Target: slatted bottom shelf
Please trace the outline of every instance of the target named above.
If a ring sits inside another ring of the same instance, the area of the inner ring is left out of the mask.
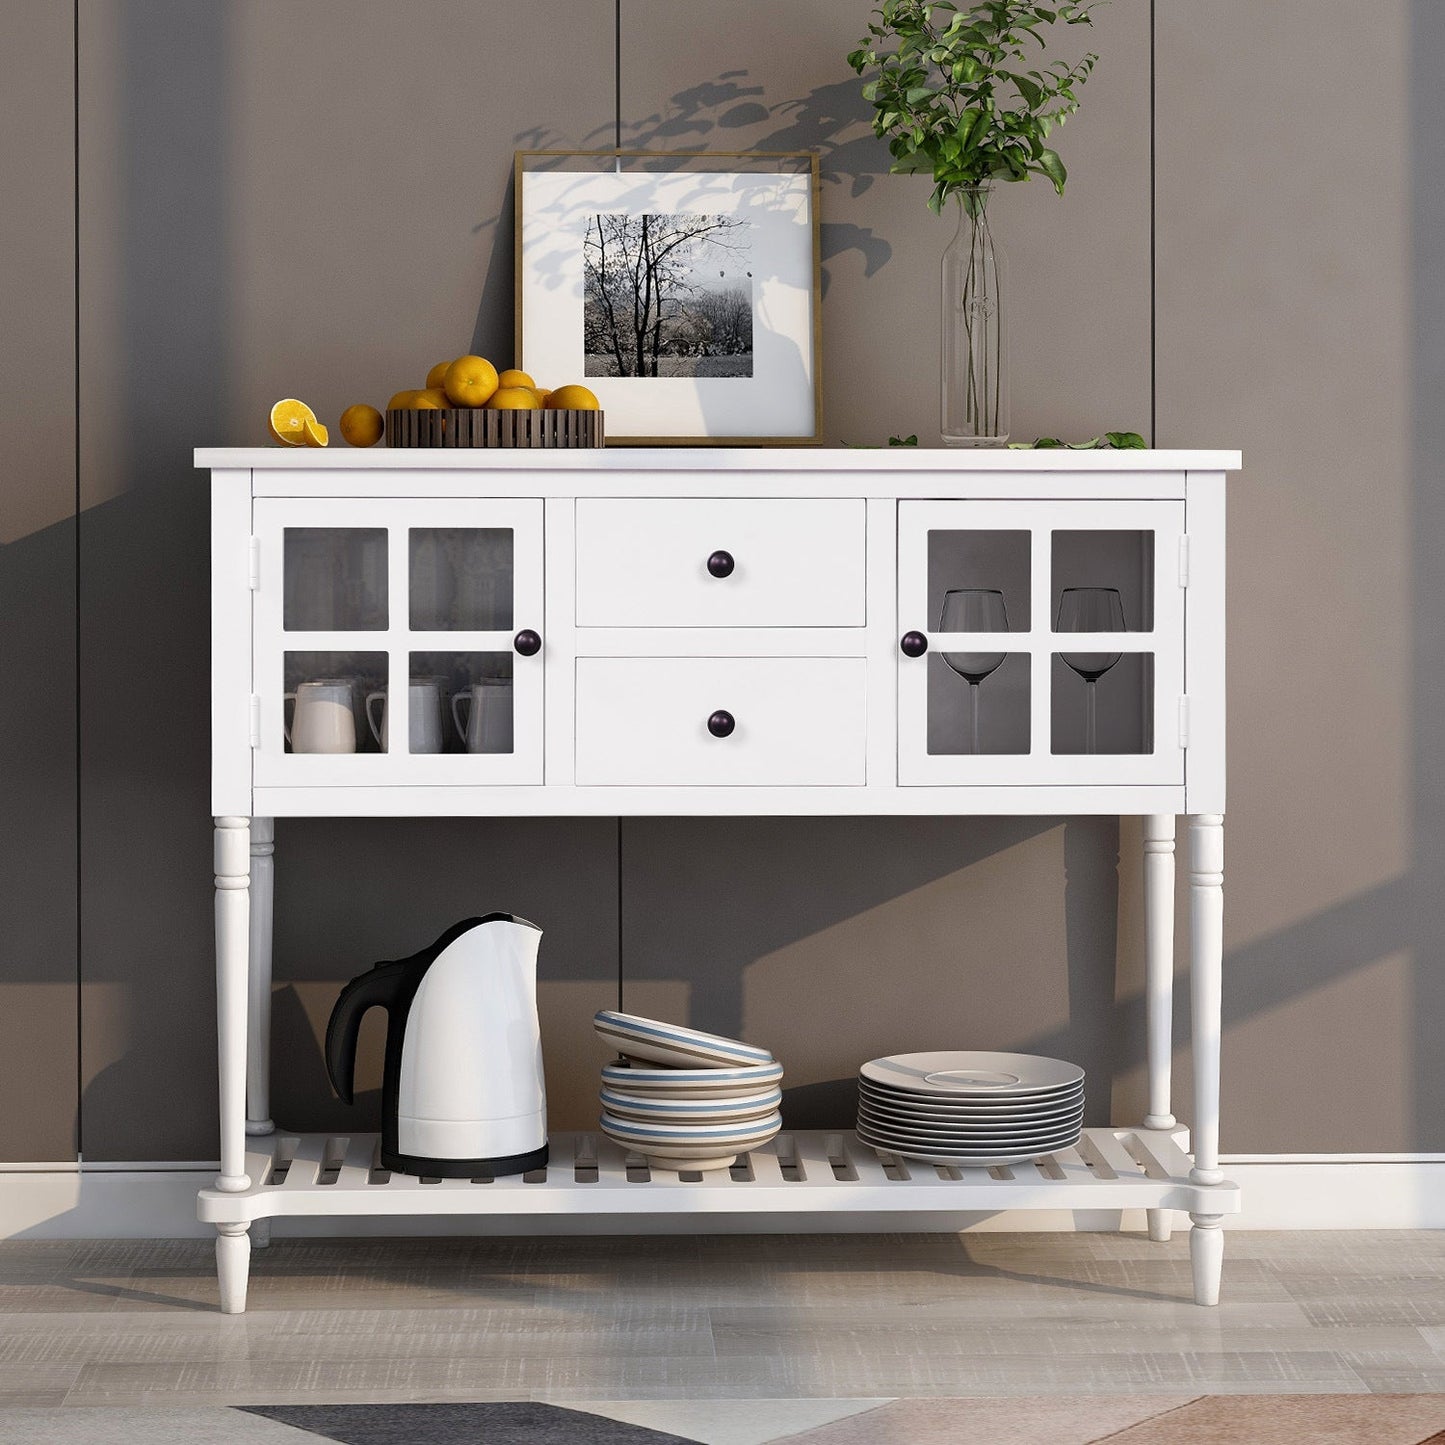
[[[1190,1159],[1169,1132],[1090,1128],[1077,1145],[1028,1163],[986,1169],[937,1166],[879,1155],[850,1132],[793,1131],[740,1158],[731,1169],[706,1172],[659,1170],[596,1132],[560,1133],[551,1136],[551,1161],[545,1169],[504,1178],[436,1179],[391,1173],[380,1167],[377,1135],[279,1134],[249,1141],[246,1192],[200,1191],[197,1215],[206,1222],[242,1222],[280,1216],[409,1215],[614,1215],[869,1212],[993,1212],[1009,1209],[1103,1209],[1168,1208],[1215,1214],[1237,1213],[1240,1193],[1233,1183],[1204,1186],[1189,1182]]]

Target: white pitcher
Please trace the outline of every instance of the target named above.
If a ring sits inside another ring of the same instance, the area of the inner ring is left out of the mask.
[[[469,753],[509,753],[513,751],[513,728],[512,679],[496,678],[477,681],[469,688],[452,696],[451,705],[456,728]],[[462,715],[463,703],[469,710],[466,720]]]
[[[285,694],[285,700],[295,702],[292,727],[283,730],[293,753],[338,754],[355,753],[357,748],[353,685],[350,679],[315,679],[301,683],[296,692]]]
[[[444,749],[441,692],[439,680],[431,678],[411,678],[408,689],[408,711],[409,745],[411,753],[441,753]],[[366,695],[366,712],[369,725],[382,751],[389,751],[389,712],[388,691],[382,690]],[[378,701],[381,705],[381,721],[378,726],[373,706]]]

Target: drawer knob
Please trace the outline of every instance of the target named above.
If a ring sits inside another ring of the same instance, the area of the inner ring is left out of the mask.
[[[923,656],[928,650],[928,639],[923,633],[916,631],[909,631],[904,634],[900,641],[900,648],[904,655],[911,658],[917,658]]]
[[[731,553],[725,550],[717,550],[710,554],[707,560],[707,569],[714,578],[723,579],[731,575],[735,568],[735,560]]]
[[[517,653],[525,657],[533,656],[541,650],[542,640],[536,631],[529,629],[523,629],[516,634],[514,640],[514,647]]]
[[[736,720],[730,712],[722,709],[712,712],[707,721],[707,726],[710,733],[716,738],[725,738],[732,734],[736,726]]]

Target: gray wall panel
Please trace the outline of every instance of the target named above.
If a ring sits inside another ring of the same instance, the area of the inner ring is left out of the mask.
[[[0,1159],[30,1161],[73,1158],[76,1150],[77,918],[75,759],[74,139],[73,30],[70,8],[36,0],[15,0],[0,23],[0,131],[8,140],[0,152],[0,252],[6,260],[6,281],[0,291],[0,568],[0,752],[6,761],[0,795],[0,1096]]]
[[[444,0],[418,5],[317,3],[301,7],[270,0],[201,7],[177,0],[98,0],[82,12],[82,484],[82,767],[84,806],[87,1158],[205,1158],[215,1153],[207,709],[207,488],[189,461],[194,444],[264,441],[266,409],[280,396],[301,395],[330,423],[347,404],[419,384],[435,359],[510,338],[511,151],[546,126],[565,144],[584,145],[611,117],[613,8],[603,0],[570,0],[528,20],[539,65],[522,64],[485,9]],[[324,828],[282,829],[276,976],[281,989],[347,976],[372,960],[371,930],[411,942],[477,907],[487,858],[416,844],[400,824],[371,834],[375,858],[425,859],[425,869],[458,884],[446,903],[427,904],[405,865],[394,868],[395,886],[325,866],[338,847]],[[547,962],[580,987],[615,977],[614,893],[551,877],[559,902],[537,907],[550,931],[589,930],[601,953],[549,948]],[[314,1056],[279,1050],[276,1087],[303,1122],[328,1104],[314,1089]],[[319,962],[299,936],[310,906],[353,919],[346,946]],[[612,859],[614,832],[569,833],[569,849],[598,849],[593,864]],[[510,895],[486,892],[485,907],[514,907]],[[564,1102],[578,1093],[559,1075],[553,1094]],[[301,1027],[282,1003],[278,1026]]]
[[[1411,630],[1440,631],[1442,597],[1411,578],[1411,535],[1425,537],[1412,488],[1410,198],[1410,6],[1399,0],[1372,6],[1367,27],[1345,0],[1299,0],[1263,7],[1240,0],[1160,0],[1158,11],[1158,360],[1160,444],[1242,446],[1246,467],[1230,495],[1230,761],[1226,923],[1224,1145],[1234,1151],[1439,1149],[1445,1142],[1440,1047],[1412,999],[1427,995],[1445,935],[1438,895],[1445,834],[1439,809],[1426,813],[1442,728],[1427,676],[1411,666]],[[1349,88],[1318,82],[1339,70],[1348,49]],[[1358,125],[1358,95],[1369,95],[1370,125]],[[1368,176],[1356,205],[1345,177]]]

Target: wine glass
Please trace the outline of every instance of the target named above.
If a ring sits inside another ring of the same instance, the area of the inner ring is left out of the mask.
[[[1104,587],[1079,587],[1062,589],[1055,627],[1056,633],[1075,632],[1098,633],[1128,631],[1121,596],[1117,589]],[[1096,682],[1119,662],[1122,652],[1105,653],[1061,653],[1062,659],[1086,683],[1085,752],[1092,755],[1097,752]]]
[[[995,589],[965,588],[947,590],[944,595],[938,630],[942,632],[1007,632],[1009,627],[1003,593]],[[1004,652],[946,652],[941,654],[946,664],[969,684],[970,708],[970,753],[979,753],[978,687],[980,683],[1003,663],[1008,654]]]

